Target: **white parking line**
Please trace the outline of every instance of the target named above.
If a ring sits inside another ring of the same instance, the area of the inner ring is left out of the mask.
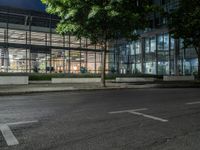
[[[17,145],[19,144],[18,140],[16,138],[9,127],[10,126],[19,125],[26,124],[37,123],[38,121],[36,120],[34,121],[28,121],[20,122],[10,123],[4,124],[0,124],[0,131],[1,131],[4,138],[8,146],[12,146]]]
[[[12,146],[17,145],[19,144],[18,140],[16,138],[9,127],[7,126],[9,125],[3,124],[5,125],[0,125],[0,129],[2,133],[2,135],[3,135],[8,146]]]
[[[110,112],[108,113],[110,114],[114,114],[127,113],[131,113],[132,114],[141,116],[155,120],[163,122],[168,122],[168,120],[153,116],[138,112],[136,111],[140,111],[149,110],[147,108],[143,108],[141,109],[127,110],[118,111]]]
[[[168,122],[168,120],[157,117],[145,114],[137,112],[132,112],[134,111],[130,112],[128,113],[130,113],[141,116],[155,120],[163,122]]]
[[[111,114],[115,114],[124,113],[131,112],[142,111],[149,110],[146,108],[142,108],[140,109],[126,110],[120,111],[108,112]]]
[[[37,123],[39,121],[35,120],[33,121],[29,121],[19,122],[11,123],[7,123],[8,126],[20,125],[24,124],[22,125],[26,124]]]
[[[197,102],[191,102],[185,104],[187,105],[191,105],[200,104],[200,101],[195,101]]]

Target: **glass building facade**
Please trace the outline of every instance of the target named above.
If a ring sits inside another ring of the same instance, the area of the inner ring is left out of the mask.
[[[116,66],[120,74],[142,74],[165,75],[191,75],[197,72],[198,67],[198,61],[196,53],[194,49],[190,48],[184,49],[183,46],[182,40],[176,40],[166,32],[167,33],[162,33],[152,36],[144,37],[137,41],[120,44],[116,46],[116,50],[119,56],[118,58],[119,60],[118,65],[116,62]]]
[[[91,73],[100,73],[101,67],[102,51],[100,45],[95,45],[90,42],[90,40],[82,38],[83,39],[78,39],[72,35],[67,35],[61,36],[55,32],[56,25],[59,20],[56,16],[49,15],[44,12],[32,11],[20,9],[11,8],[7,7],[0,7],[0,72],[27,73],[82,73],[86,72]]]
[[[118,60],[116,64],[115,62],[115,67],[119,74],[143,74],[164,75],[191,75],[197,72],[198,68],[198,61],[196,53],[194,48],[186,48],[188,49],[183,48],[183,40],[179,39],[174,39],[172,34],[171,36],[166,26],[166,19],[161,17],[160,15],[155,14],[149,18],[151,23],[150,27],[141,33],[141,37],[138,41],[128,42],[121,42],[115,43],[115,49],[114,51]],[[172,11],[178,8],[179,4],[179,0],[153,0],[152,2],[163,7],[168,12]]]
[[[94,45],[87,39],[78,39],[72,35],[67,35],[61,36],[55,32],[56,25],[60,20],[56,17],[43,12],[12,8],[0,6],[0,72],[25,73],[71,73],[75,74],[84,73],[93,73],[97,74],[101,72],[102,52],[101,45]],[[121,74],[141,74],[164,75],[190,75],[197,72],[198,61],[195,50],[192,48],[183,49],[183,40],[173,39],[173,35],[170,35],[166,26],[166,19],[160,17],[160,15],[155,14],[150,17],[150,27],[141,34],[141,38],[137,41],[128,42],[121,40],[109,43],[109,50],[107,54],[107,58],[106,73]],[[163,6],[164,9],[169,12],[177,8],[179,4],[178,0],[153,0],[153,3]]]

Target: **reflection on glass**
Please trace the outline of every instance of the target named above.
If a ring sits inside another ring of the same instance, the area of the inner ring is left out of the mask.
[[[158,50],[163,50],[163,41],[164,43],[163,35],[160,35],[157,37],[158,41],[157,45],[158,43],[157,47],[158,45]]]
[[[28,61],[29,55],[29,51],[25,52],[27,51],[24,49],[17,49],[11,48],[5,53],[4,51],[3,61],[1,61],[1,71],[8,72],[26,72],[28,68]]]
[[[167,51],[169,50],[169,34],[164,34],[164,50]]]
[[[151,37],[150,40],[150,48],[151,46],[150,50],[151,52],[155,52],[156,50],[156,38],[155,37]]]
[[[150,51],[150,43],[149,38],[145,38],[145,53],[149,53]]]
[[[156,74],[156,62],[147,62],[149,63],[145,63],[145,73],[148,74]]]
[[[141,42],[137,41],[135,43],[136,54],[141,54],[141,50],[140,43]]]

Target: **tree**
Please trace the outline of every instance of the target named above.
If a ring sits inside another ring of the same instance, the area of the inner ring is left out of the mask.
[[[178,39],[180,38],[184,40],[184,47],[186,48],[190,47],[194,47],[196,51],[198,58],[198,77],[200,77],[200,1],[198,0],[180,0],[180,7],[172,12],[173,13],[169,14],[169,21],[168,26],[169,24],[170,31],[174,36],[177,40]]]
[[[105,80],[106,60],[106,55],[108,48],[108,42],[112,40],[122,39],[122,38],[131,40],[140,37],[136,30],[143,29],[148,25],[146,15],[148,12],[152,10],[149,0],[42,0],[43,3],[47,5],[47,12],[49,13],[58,15],[60,18],[60,22],[57,27],[57,31],[61,34],[65,34],[70,33],[74,35],[78,38],[84,37],[90,39],[93,43],[97,43],[102,45],[103,54],[102,67],[101,83],[104,88],[105,84]]]

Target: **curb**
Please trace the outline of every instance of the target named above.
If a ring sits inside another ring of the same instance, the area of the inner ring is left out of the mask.
[[[29,94],[40,93],[48,93],[53,92],[51,93],[60,92],[74,92],[72,91],[76,92],[81,91],[79,92],[84,91],[96,91],[111,90],[120,90],[127,89],[129,88],[118,87],[116,88],[98,88],[94,89],[96,88],[92,89],[70,89],[66,90],[68,89],[60,90],[49,90],[33,91],[26,91],[20,92],[22,91],[17,92],[19,91],[15,92],[0,92],[0,96],[6,96],[21,95]]]
[[[68,92],[77,91],[75,92],[82,91],[96,91],[111,90],[118,90],[133,89],[141,89],[156,88],[156,86],[152,86],[140,87],[136,86],[138,87],[132,87],[123,86],[119,87],[114,87],[98,88],[76,88],[66,89],[60,90],[62,89],[54,90],[56,89],[48,90],[42,90],[38,91],[36,90],[30,91],[32,90],[28,91],[22,91],[6,92],[0,92],[0,96],[4,96],[19,95],[30,94],[39,93],[43,93],[58,92]]]
[[[147,89],[158,88],[162,89],[169,88],[200,88],[200,84],[190,84],[186,85],[170,84],[150,84],[148,85],[142,85],[128,86],[124,85],[124,86],[115,87],[97,88],[76,88],[72,87],[68,89],[56,89],[58,90],[51,88],[53,89],[45,90],[39,90],[41,91],[34,90],[30,91],[32,90],[22,91],[0,92],[0,96],[5,96],[22,95],[27,94],[42,93],[59,92],[68,92],[77,91],[75,92],[82,91],[95,91],[112,90],[118,90],[135,89]]]

